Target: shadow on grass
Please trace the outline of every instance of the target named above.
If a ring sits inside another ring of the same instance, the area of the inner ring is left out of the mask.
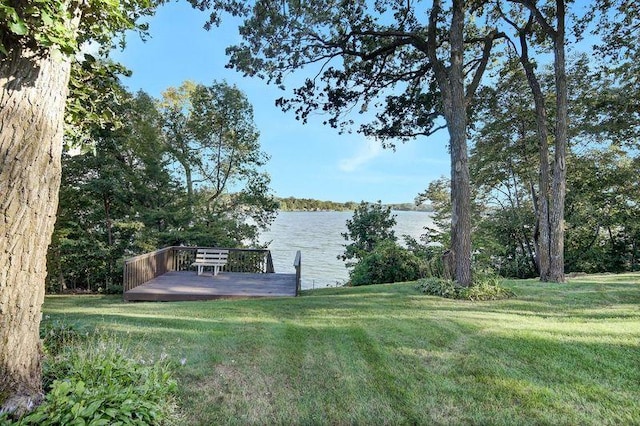
[[[112,296],[48,296],[43,310],[50,320],[73,321],[85,327],[100,327],[126,337],[152,354],[166,353],[173,359],[186,361],[177,371],[183,395],[183,407],[191,423],[275,423],[497,424],[575,424],[630,423],[640,417],[640,370],[636,367],[640,354],[640,285],[633,283],[597,283],[543,284],[532,281],[509,281],[505,284],[518,293],[518,298],[492,302],[472,302],[441,299],[420,294],[413,283],[352,288],[317,290],[298,298],[274,299],[219,300],[206,302],[124,303]]]

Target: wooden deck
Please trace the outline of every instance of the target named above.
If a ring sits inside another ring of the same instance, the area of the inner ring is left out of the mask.
[[[296,274],[258,273],[220,272],[217,276],[207,275],[198,276],[195,271],[169,271],[143,284],[124,292],[124,300],[129,301],[181,301],[208,300],[222,298],[247,297],[265,297],[296,296]]]

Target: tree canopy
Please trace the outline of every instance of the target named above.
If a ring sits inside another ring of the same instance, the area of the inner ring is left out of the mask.
[[[257,132],[252,120],[251,107],[240,89],[220,83],[209,86],[186,84],[190,95],[175,109],[169,108],[167,99],[182,91],[168,88],[164,100],[157,100],[142,92],[133,95],[117,84],[119,102],[105,99],[100,108],[112,110],[118,125],[106,128],[95,122],[89,134],[93,149],[77,155],[65,153],[58,218],[48,259],[50,273],[47,282],[49,291],[84,290],[110,292],[121,292],[121,263],[123,258],[169,245],[210,245],[232,247],[255,243],[259,231],[271,224],[277,205],[268,186],[270,177],[261,169],[268,157],[260,151]],[[193,176],[187,180],[187,172],[192,170]],[[199,186],[188,191],[188,184]]]

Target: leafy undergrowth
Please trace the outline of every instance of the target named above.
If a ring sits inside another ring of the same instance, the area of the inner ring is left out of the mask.
[[[136,342],[149,359],[163,353],[177,366],[174,374],[178,382],[177,396],[183,424],[635,424],[640,418],[640,370],[637,365],[640,354],[640,276],[636,275],[581,277],[567,284],[540,283],[533,280],[503,282],[503,286],[518,295],[511,299],[477,302],[425,296],[411,283],[307,291],[297,298],[166,303],[123,303],[111,296],[51,296],[46,299],[45,312],[53,320],[79,324],[84,329],[97,327],[120,339]]]
[[[428,295],[437,296],[448,298],[475,301],[483,301],[507,299],[517,296],[511,289],[503,287],[501,284],[502,279],[495,277],[489,277],[478,279],[471,287],[464,287],[458,286],[454,281],[432,277],[419,280],[416,289]]]
[[[80,332],[75,325],[59,321],[49,321],[44,319],[41,330],[45,354],[43,372],[43,380],[46,394],[43,403],[33,412],[17,421],[16,425],[110,425],[119,424],[145,425],[169,423],[176,419],[174,397],[176,382],[171,376],[171,365],[164,354],[154,360],[152,354],[135,350],[129,345],[123,343],[126,339],[101,332]]]

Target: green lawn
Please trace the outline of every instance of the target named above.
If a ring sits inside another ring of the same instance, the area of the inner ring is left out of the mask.
[[[495,302],[452,301],[418,294],[413,283],[310,291],[297,298],[166,303],[122,303],[119,297],[81,296],[47,296],[44,308],[46,321],[63,320],[87,329],[98,328],[110,331],[138,348],[141,358],[169,357],[177,362],[175,376],[179,382],[179,402],[184,424],[629,424],[640,424],[640,274],[583,276],[563,285],[539,283],[533,280],[505,282],[519,295],[514,299]]]

